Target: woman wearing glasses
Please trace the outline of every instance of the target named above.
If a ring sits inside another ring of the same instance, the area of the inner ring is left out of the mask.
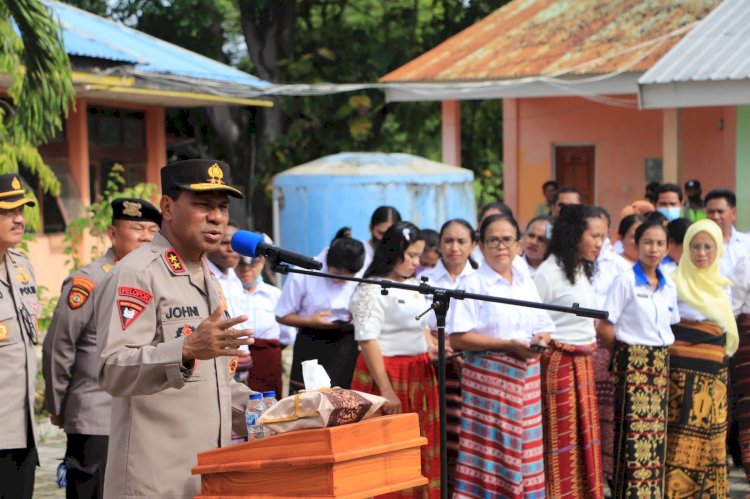
[[[549,312],[557,329],[552,334],[551,348],[542,355],[542,385],[544,416],[545,462],[548,496],[557,498],[572,497],[604,498],[600,432],[593,357],[597,344],[593,319],[560,312]],[[596,308],[596,300],[591,281],[596,269],[596,261],[607,234],[607,225],[600,208],[586,205],[569,205],[563,207],[553,229],[547,258],[538,269],[534,278],[543,303],[569,307],[576,303],[585,308]]]
[[[510,498],[545,497],[539,357],[545,347],[555,326],[546,311],[475,300],[451,300],[450,341],[452,348],[467,351],[461,375],[462,403],[462,420],[454,497],[506,497]],[[485,260],[477,271],[464,279],[459,286],[467,292],[536,302],[541,301],[531,278],[511,264],[520,251],[520,230],[514,219],[505,215],[491,215],[481,223],[479,246]]]
[[[669,372],[670,382],[667,433],[666,484],[667,497],[728,497],[726,445],[727,421],[727,356],[732,356],[737,349],[739,341],[729,293],[730,281],[720,274],[718,262],[722,252],[723,238],[721,228],[711,220],[702,220],[692,224],[687,230],[684,241],[684,250],[677,268],[671,276],[677,288],[680,323],[672,326],[676,342],[669,348],[670,358]]]
[[[421,435],[427,438],[428,443],[421,451],[422,473],[429,481],[426,486],[379,497],[438,497],[440,492],[439,417],[437,385],[433,367],[429,362],[428,347],[433,341],[426,324],[426,318],[416,322],[415,317],[425,311],[429,306],[424,296],[415,291],[392,288],[384,296],[379,285],[362,283],[357,287],[350,304],[355,334],[360,349],[351,389],[380,395],[388,400],[382,407],[385,414],[416,412],[419,417]],[[364,274],[365,278],[382,279],[416,285],[415,274],[425,244],[419,229],[409,222],[395,222],[384,234],[376,249],[373,261]]]

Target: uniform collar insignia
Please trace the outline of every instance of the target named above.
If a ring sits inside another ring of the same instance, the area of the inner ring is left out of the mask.
[[[180,274],[185,273],[186,269],[181,259],[177,253],[174,249],[168,249],[165,253],[165,259],[168,266],[173,273]]]
[[[11,183],[12,188],[16,190],[20,189],[21,188],[21,184],[17,177],[14,177]]]

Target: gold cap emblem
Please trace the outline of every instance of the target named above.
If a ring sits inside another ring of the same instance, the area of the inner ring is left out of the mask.
[[[142,217],[142,211],[141,213],[142,204],[137,202],[123,201],[123,215],[127,216],[136,217]]]
[[[14,177],[11,183],[12,188],[15,190],[17,190],[21,188],[21,184],[17,177]]]
[[[210,177],[209,183],[216,184],[220,185],[224,183],[222,179],[224,175],[222,169],[216,162],[209,167],[208,172]]]

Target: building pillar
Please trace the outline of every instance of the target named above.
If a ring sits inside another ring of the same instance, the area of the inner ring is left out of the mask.
[[[502,100],[503,140],[503,171],[504,203],[509,206],[518,217],[519,211],[518,186],[518,174],[519,170],[518,159],[518,142],[519,138],[518,127],[518,109],[519,101],[515,98],[507,98]]]
[[[442,118],[442,163],[458,166],[461,166],[461,124],[460,101],[442,101],[442,106],[441,110]]]
[[[663,152],[663,181],[673,183],[680,184],[680,157],[681,139],[680,110],[676,107],[662,110],[663,122],[663,130],[662,134],[663,138],[662,144]]]
[[[167,154],[165,120],[165,108],[162,106],[147,106],[145,116],[145,122],[147,157],[146,182],[158,185],[157,193],[161,192],[160,179],[160,169],[167,163]]]
[[[77,98],[75,108],[70,110],[66,125],[67,137],[69,170],[74,181],[79,191],[80,201],[83,206],[87,206],[91,204],[90,193],[90,177],[89,141],[87,112],[87,99],[83,98]],[[71,216],[76,216],[79,214],[71,214]]]

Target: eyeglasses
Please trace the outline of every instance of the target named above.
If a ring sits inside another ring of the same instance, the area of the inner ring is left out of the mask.
[[[501,246],[505,248],[511,248],[517,241],[517,239],[512,237],[496,238],[498,237],[490,237],[484,241],[485,246],[491,249],[497,249]]]
[[[706,252],[707,253],[709,253],[716,250],[716,246],[711,244],[706,244],[694,243],[689,245],[689,249],[693,252],[698,253],[702,250]]]

